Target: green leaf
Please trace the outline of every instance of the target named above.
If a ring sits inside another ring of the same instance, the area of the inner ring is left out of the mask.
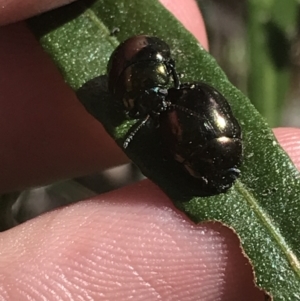
[[[98,118],[120,146],[134,121],[125,120],[112,106],[113,102],[105,90],[105,77],[98,77],[105,74],[107,62],[112,51],[120,42],[130,36],[143,33],[160,37],[169,44],[177,64],[177,70],[184,75],[183,82],[201,80],[215,87],[227,98],[235,115],[242,126],[244,143],[244,157],[241,177],[227,193],[209,197],[197,197],[186,176],[174,171],[172,166],[166,165],[157,149],[157,138],[154,133],[144,130],[139,132],[126,151],[127,155],[140,167],[144,174],[161,187],[170,197],[178,208],[183,211],[195,222],[212,220],[219,221],[235,230],[247,255],[253,263],[257,285],[270,293],[275,300],[300,300],[300,236],[298,235],[300,210],[300,185],[299,174],[288,157],[278,145],[270,129],[245,96],[229,83],[225,75],[213,59],[182,26],[157,1],[135,0],[129,1],[121,0],[114,1],[106,0],[79,2],[43,15],[30,21],[30,25],[45,49],[51,56],[61,71],[67,83],[78,92],[79,97],[92,114]],[[114,28],[121,29],[115,38],[109,34]]]

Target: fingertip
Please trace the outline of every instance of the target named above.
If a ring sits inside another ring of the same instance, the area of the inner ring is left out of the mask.
[[[254,287],[252,269],[241,252],[238,239],[233,232],[219,223],[194,224],[179,211],[175,210],[169,198],[155,185],[148,180],[140,182],[96,197],[92,199],[50,212],[15,228],[1,235],[2,254],[0,265],[5,263],[7,268],[0,272],[0,277],[8,275],[3,284],[4,290],[17,285],[18,289],[14,294],[12,300],[19,300],[21,293],[25,290],[30,294],[36,292],[40,295],[46,295],[50,291],[62,297],[62,288],[74,295],[88,293],[93,299],[105,294],[108,300],[115,300],[142,297],[146,300],[153,300],[153,291],[159,291],[162,300],[185,300],[198,299],[204,301],[213,299],[240,300],[263,300],[261,292]],[[43,286],[35,280],[43,278]]]
[[[300,170],[300,129],[296,128],[274,128],[273,131],[278,141],[283,148],[288,154],[297,168]]]
[[[184,0],[186,1],[178,0],[159,0],[177,19],[181,21],[185,28],[192,33],[195,37],[202,45],[208,51],[208,43],[205,26],[201,13],[197,4],[194,0]]]

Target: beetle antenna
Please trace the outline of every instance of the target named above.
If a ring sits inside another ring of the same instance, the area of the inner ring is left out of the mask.
[[[188,115],[196,117],[200,119],[203,119],[203,115],[200,114],[195,111],[192,110],[188,108],[184,107],[180,105],[174,104],[170,104],[169,107],[171,108],[175,108],[179,110],[188,114]]]
[[[179,89],[180,87],[180,82],[179,77],[175,69],[176,68],[172,68],[172,74],[174,82],[174,85],[176,89]]]
[[[123,144],[123,147],[125,150],[133,139],[137,132],[144,126],[145,126],[145,125],[150,118],[150,115],[147,115],[144,120],[141,121],[136,128],[132,131],[131,132],[127,138],[125,140]]]
[[[178,89],[180,88],[180,82],[179,77],[175,69],[175,61],[172,59],[170,59],[168,63],[171,70],[172,75],[174,83],[175,88]]]

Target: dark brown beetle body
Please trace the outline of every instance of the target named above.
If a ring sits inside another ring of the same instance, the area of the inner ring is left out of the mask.
[[[227,101],[216,89],[202,82],[180,85],[174,62],[171,57],[168,45],[158,38],[140,35],[130,38],[118,46],[111,56],[108,66],[108,84],[109,90],[115,100],[127,114],[129,118],[140,119],[125,141],[123,147],[128,147],[138,131],[151,120],[155,122],[157,130],[161,134],[161,139],[167,154],[167,160],[172,160],[178,163],[186,173],[199,180],[200,188],[212,193],[225,191],[230,188],[240,173],[238,168],[242,159],[242,136],[239,124],[235,118]]]
[[[237,167],[241,164],[242,150],[241,130],[239,124],[233,115],[230,106],[224,97],[216,90],[207,84],[198,82],[200,83],[184,84],[178,89],[173,88],[168,90],[168,99],[171,103],[168,110],[160,114],[160,127],[162,138],[166,143],[169,152],[177,162],[181,163],[186,171],[192,176],[201,180],[206,186],[213,187],[218,191],[223,191],[229,188],[240,173]]]

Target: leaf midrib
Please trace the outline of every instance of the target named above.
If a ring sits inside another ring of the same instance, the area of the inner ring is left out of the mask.
[[[295,272],[300,279],[300,263],[297,258],[297,257],[294,253],[290,251],[292,249],[288,245],[283,237],[279,231],[274,227],[272,222],[268,215],[265,211],[261,209],[254,196],[248,191],[240,180],[236,180],[236,189],[242,194],[244,198],[258,218],[262,223],[268,230],[271,236],[274,238],[283,254],[285,255],[291,267]]]

